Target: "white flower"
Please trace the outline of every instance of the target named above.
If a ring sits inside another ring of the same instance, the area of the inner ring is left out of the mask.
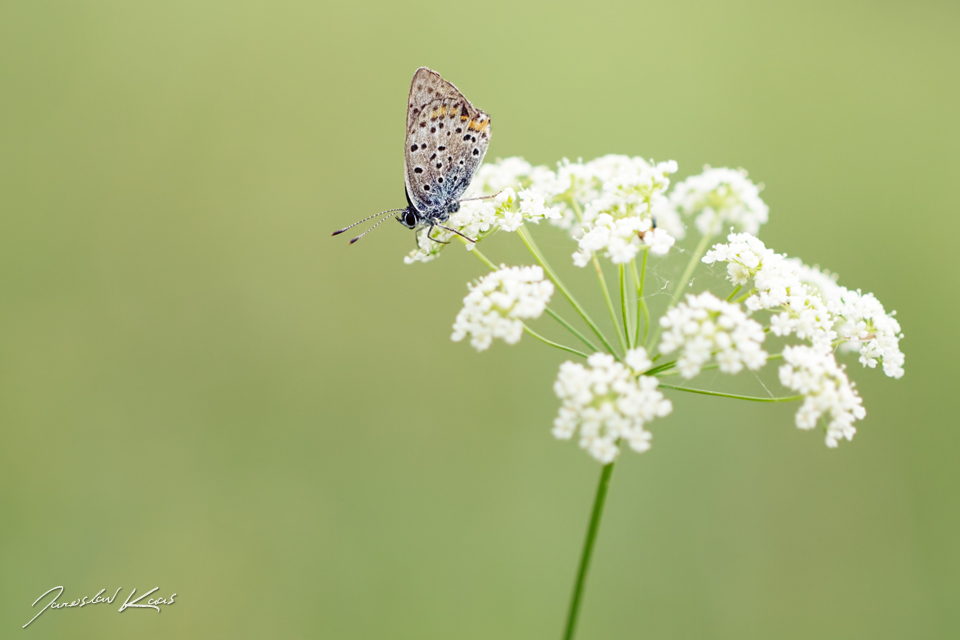
[[[832,330],[834,319],[817,288],[804,282],[796,262],[767,248],[760,240],[748,233],[730,233],[727,244],[716,244],[702,259],[703,263],[727,262],[728,279],[734,284],[743,285],[753,280],[754,286],[752,293],[745,301],[745,306],[752,312],[767,310],[776,312],[771,321],[771,331],[778,336],[787,336],[795,333],[799,338],[809,340],[821,349],[829,349],[837,334]]]
[[[759,196],[760,188],[747,178],[747,173],[743,169],[715,168],[706,167],[701,174],[692,176],[677,184],[670,195],[670,203],[673,209],[685,215],[698,215],[695,221],[701,234],[710,235],[717,234],[731,223],[740,230],[753,234],[757,233],[761,224],[767,222],[769,209]]]
[[[664,417],[672,411],[672,405],[658,390],[658,380],[652,377],[637,375],[652,365],[644,349],[629,350],[625,359],[629,366],[621,364],[608,354],[595,353],[588,358],[587,366],[568,361],[561,365],[554,389],[562,404],[552,430],[554,437],[563,440],[571,439],[579,427],[579,446],[603,464],[611,463],[619,454],[619,441],[624,440],[634,451],[643,452],[650,448],[651,435],[643,426],[656,417]]]
[[[523,332],[523,319],[537,318],[542,314],[554,291],[553,283],[543,279],[543,270],[540,266],[520,267],[506,267],[502,265],[500,269],[481,278],[475,285],[471,285],[469,294],[464,298],[464,307],[457,315],[453,328],[452,340],[459,341],[470,335],[471,345],[479,351],[487,349],[495,338],[503,338],[509,345],[518,342]]]
[[[826,443],[828,447],[835,448],[841,439],[851,440],[856,432],[853,422],[866,416],[861,400],[843,369],[837,364],[832,352],[805,346],[789,346],[784,348],[783,354],[785,362],[778,371],[781,383],[805,396],[804,402],[796,415],[796,426],[802,429],[813,429],[822,417],[826,416]]]
[[[872,293],[863,294],[858,290],[854,292],[841,287],[838,298],[828,303],[830,310],[838,319],[837,333],[841,339],[850,341],[841,346],[846,350],[859,350],[861,364],[873,369],[880,361],[884,372],[888,377],[901,378],[904,374],[904,356],[899,347],[899,342],[903,335],[899,324],[893,316],[894,312],[888,314],[881,303]]]
[[[562,218],[562,215],[558,209],[546,206],[543,193],[533,190],[524,190],[520,192],[520,212],[524,219],[530,220],[536,222],[545,218],[553,220],[558,220]]]
[[[659,348],[662,354],[680,350],[677,366],[682,376],[688,379],[696,376],[710,359],[714,356],[722,372],[736,374],[745,367],[752,370],[760,369],[766,362],[768,354],[760,348],[765,336],[762,326],[748,317],[737,305],[720,300],[707,291],[696,296],[688,294],[685,301],[670,309],[659,321],[665,331]]]
[[[747,233],[733,233],[728,236],[728,243],[715,245],[702,260],[706,263],[727,262],[728,276],[731,282],[742,285],[754,280],[754,290],[744,303],[750,311],[769,310],[775,313],[771,320],[771,331],[778,336],[796,335],[823,350],[829,350],[836,339],[843,341],[840,348],[844,351],[858,351],[862,365],[873,368],[880,362],[885,375],[896,378],[903,377],[904,355],[898,345],[903,335],[893,313],[888,313],[874,295],[849,290],[837,284],[835,275],[804,264],[799,259],[790,258],[766,248],[760,240]]]

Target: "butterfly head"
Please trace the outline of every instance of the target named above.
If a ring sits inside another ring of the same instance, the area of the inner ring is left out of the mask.
[[[396,218],[401,224],[410,229],[416,228],[420,223],[420,218],[415,211],[412,206],[409,206],[401,212]]]

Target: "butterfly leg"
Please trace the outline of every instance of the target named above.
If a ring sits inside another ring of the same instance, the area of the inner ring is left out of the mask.
[[[442,244],[449,244],[449,241],[442,241],[438,240],[431,235],[433,230],[436,225],[435,223],[431,222],[430,227],[427,233],[427,237],[437,243]]]

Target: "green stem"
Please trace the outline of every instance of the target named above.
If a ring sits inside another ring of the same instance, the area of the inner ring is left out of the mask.
[[[737,285],[736,287],[731,293],[726,300],[727,300],[727,302],[731,301],[741,289],[743,285]]]
[[[648,251],[643,248],[643,255],[642,264],[638,275],[635,258],[631,263],[635,282],[637,289],[637,318],[636,333],[634,345],[640,345],[645,343],[648,335],[650,323],[650,317],[649,310],[643,295],[644,291],[645,279]],[[643,340],[641,343],[640,334],[641,319],[643,319],[644,330],[643,331]]]
[[[619,264],[619,276],[621,311],[624,332],[627,339],[627,348],[633,348],[633,333],[630,329],[629,314],[628,316],[627,306],[625,276],[625,269],[623,264]]]
[[[644,373],[644,375],[656,375],[663,377],[679,375],[680,371],[667,371],[666,373],[662,373],[663,371],[668,370],[676,364],[676,360],[654,368]],[[701,371],[711,370],[719,368],[720,364],[715,362],[701,366]],[[767,361],[784,358],[782,353],[767,356]]]
[[[526,332],[535,338],[548,345],[564,351],[578,355],[584,358],[588,358],[590,355],[580,351],[552,341],[529,328],[526,324],[523,324],[524,330]]]
[[[756,397],[722,393],[712,391],[675,386],[661,383],[659,387],[692,393],[713,396],[744,400],[757,402],[776,403],[797,401],[804,399],[803,395],[792,396],[788,397],[770,398]]]
[[[694,251],[672,295],[671,306],[676,303],[681,296],[693,273],[700,259],[705,252],[708,244],[712,238],[712,234],[705,234],[701,239]]]
[[[585,587],[586,578],[599,527],[610,479],[615,464],[611,462],[603,467],[596,493],[586,537],[582,551],[579,567],[569,608],[563,639],[570,640],[574,638],[575,631]]]
[[[619,358],[614,349],[604,335],[579,303],[572,295],[559,279],[537,247],[534,240],[526,231],[525,227],[521,226],[517,233],[528,249],[557,287],[588,325],[594,332],[610,353]]]
[[[677,302],[690,280],[694,270],[712,238],[712,234],[705,234],[700,241],[694,250],[674,291],[671,298],[670,306],[674,306]],[[656,342],[660,336],[661,328],[658,326],[654,332],[653,336],[647,348],[648,352]]]
[[[591,352],[597,352],[601,350],[596,346],[579,331],[563,318],[549,307],[545,307],[546,312],[552,316],[557,321],[566,328],[591,349]]]
[[[626,341],[624,337],[623,331],[620,326],[605,279],[601,266],[595,254],[592,259],[606,304],[609,313],[622,349],[626,352]]]
[[[484,264],[494,271],[499,268],[482,253],[477,249],[475,248],[471,250],[471,253],[475,254]],[[466,245],[467,240],[460,240]]]

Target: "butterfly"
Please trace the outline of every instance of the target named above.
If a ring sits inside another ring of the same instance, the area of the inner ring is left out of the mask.
[[[394,218],[406,227],[417,231],[428,226],[427,237],[436,242],[442,242],[430,235],[436,226],[476,242],[458,231],[444,225],[451,215],[459,210],[462,196],[479,168],[490,142],[491,132],[490,116],[474,107],[453,84],[443,79],[440,74],[426,67],[421,67],[415,72],[411,84],[407,108],[405,148],[405,181],[406,207],[384,211],[356,222],[331,234],[338,235],[361,223],[385,214],[401,212]],[[353,244],[387,219],[383,218],[366,231],[349,241]]]

